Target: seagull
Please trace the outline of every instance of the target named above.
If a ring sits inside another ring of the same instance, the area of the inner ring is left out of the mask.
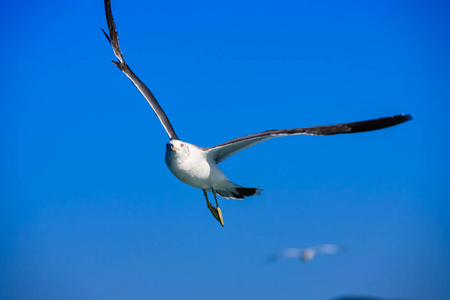
[[[304,262],[308,262],[312,260],[317,254],[334,254],[338,253],[340,249],[339,246],[332,244],[323,244],[303,249],[304,248],[287,248],[277,253],[272,255],[268,258],[268,262],[271,263],[284,259],[291,258],[298,258]]]
[[[111,60],[132,82],[148,102],[163,126],[170,140],[166,145],[165,160],[167,166],[174,176],[184,183],[203,191],[207,206],[217,221],[224,226],[222,213],[217,200],[217,194],[224,198],[241,199],[260,194],[262,190],[256,187],[244,187],[230,181],[217,165],[227,158],[254,145],[273,138],[292,135],[329,135],[362,132],[385,128],[399,124],[412,119],[411,115],[398,115],[363,121],[331,125],[286,129],[277,129],[265,131],[236,138],[213,147],[202,147],[180,140],[165,113],[149,88],[138,78],[125,61],[119,46],[118,36],[111,9],[111,0],[105,0],[105,11],[109,31],[109,35],[102,29],[111,46],[118,61]],[[216,206],[212,205],[208,197],[208,191],[213,193]]]

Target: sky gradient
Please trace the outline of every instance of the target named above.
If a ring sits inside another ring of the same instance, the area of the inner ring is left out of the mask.
[[[0,155],[0,299],[332,299],[347,295],[363,295],[388,299],[450,299],[450,278],[449,123],[447,114],[450,110],[450,5],[445,1],[220,1],[112,1],[112,8],[125,61],[156,96],[181,139],[202,146],[212,146],[243,135],[270,129],[323,125],[363,120],[405,113],[413,114],[414,120],[395,127],[367,133],[318,137],[300,136],[270,140],[235,155],[219,165],[230,180],[244,186],[263,188],[262,195],[242,201],[219,199],[225,222],[224,228],[210,215],[201,191],[181,183],[170,172],[163,161],[167,135],[147,103],[130,81],[109,61],[115,57],[100,28],[107,29],[103,1],[49,1],[1,2],[0,13],[2,71],[0,75]],[[318,257],[307,264],[292,259],[265,265],[266,256],[287,247],[307,247],[324,242],[345,246],[345,253]]]

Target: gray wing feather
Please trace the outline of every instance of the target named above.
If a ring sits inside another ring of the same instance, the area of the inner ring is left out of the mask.
[[[110,36],[110,38],[102,28],[102,30],[105,35],[110,43],[113,49],[115,55],[119,61],[112,61],[132,82],[138,89],[146,99],[159,119],[161,123],[165,129],[170,139],[179,139],[175,132],[168,118],[163,110],[152,93],[146,85],[136,76],[125,62],[121,51],[119,46],[118,35],[114,21],[111,9],[111,5],[110,0],[105,0],[105,10]]]
[[[207,154],[218,163],[223,161],[228,157],[252,146],[267,140],[277,137],[292,135],[299,135],[303,134],[314,135],[331,135],[343,133],[352,133],[376,130],[396,125],[412,119],[411,115],[401,115],[356,122],[321,126],[299,128],[287,129],[280,129],[270,130],[240,137],[210,148],[206,148]]]

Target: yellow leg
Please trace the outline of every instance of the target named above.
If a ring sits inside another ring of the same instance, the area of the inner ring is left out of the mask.
[[[208,196],[206,190],[203,190],[204,194],[207,204],[208,209],[209,209],[215,218],[220,222],[220,217],[219,213],[215,207],[209,202]]]
[[[224,225],[223,218],[221,210],[218,204],[217,196],[216,194],[216,190],[213,189],[212,191],[214,195],[216,204],[216,209],[218,213],[219,218],[219,222],[220,222],[223,228]]]

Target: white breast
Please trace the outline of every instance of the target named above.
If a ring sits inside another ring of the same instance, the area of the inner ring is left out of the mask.
[[[187,143],[184,143],[184,149],[177,151],[166,150],[166,163],[169,169],[180,181],[197,188],[209,190],[213,188],[217,183],[228,179],[227,178],[214,162],[207,161],[206,154],[202,149],[195,145]]]

